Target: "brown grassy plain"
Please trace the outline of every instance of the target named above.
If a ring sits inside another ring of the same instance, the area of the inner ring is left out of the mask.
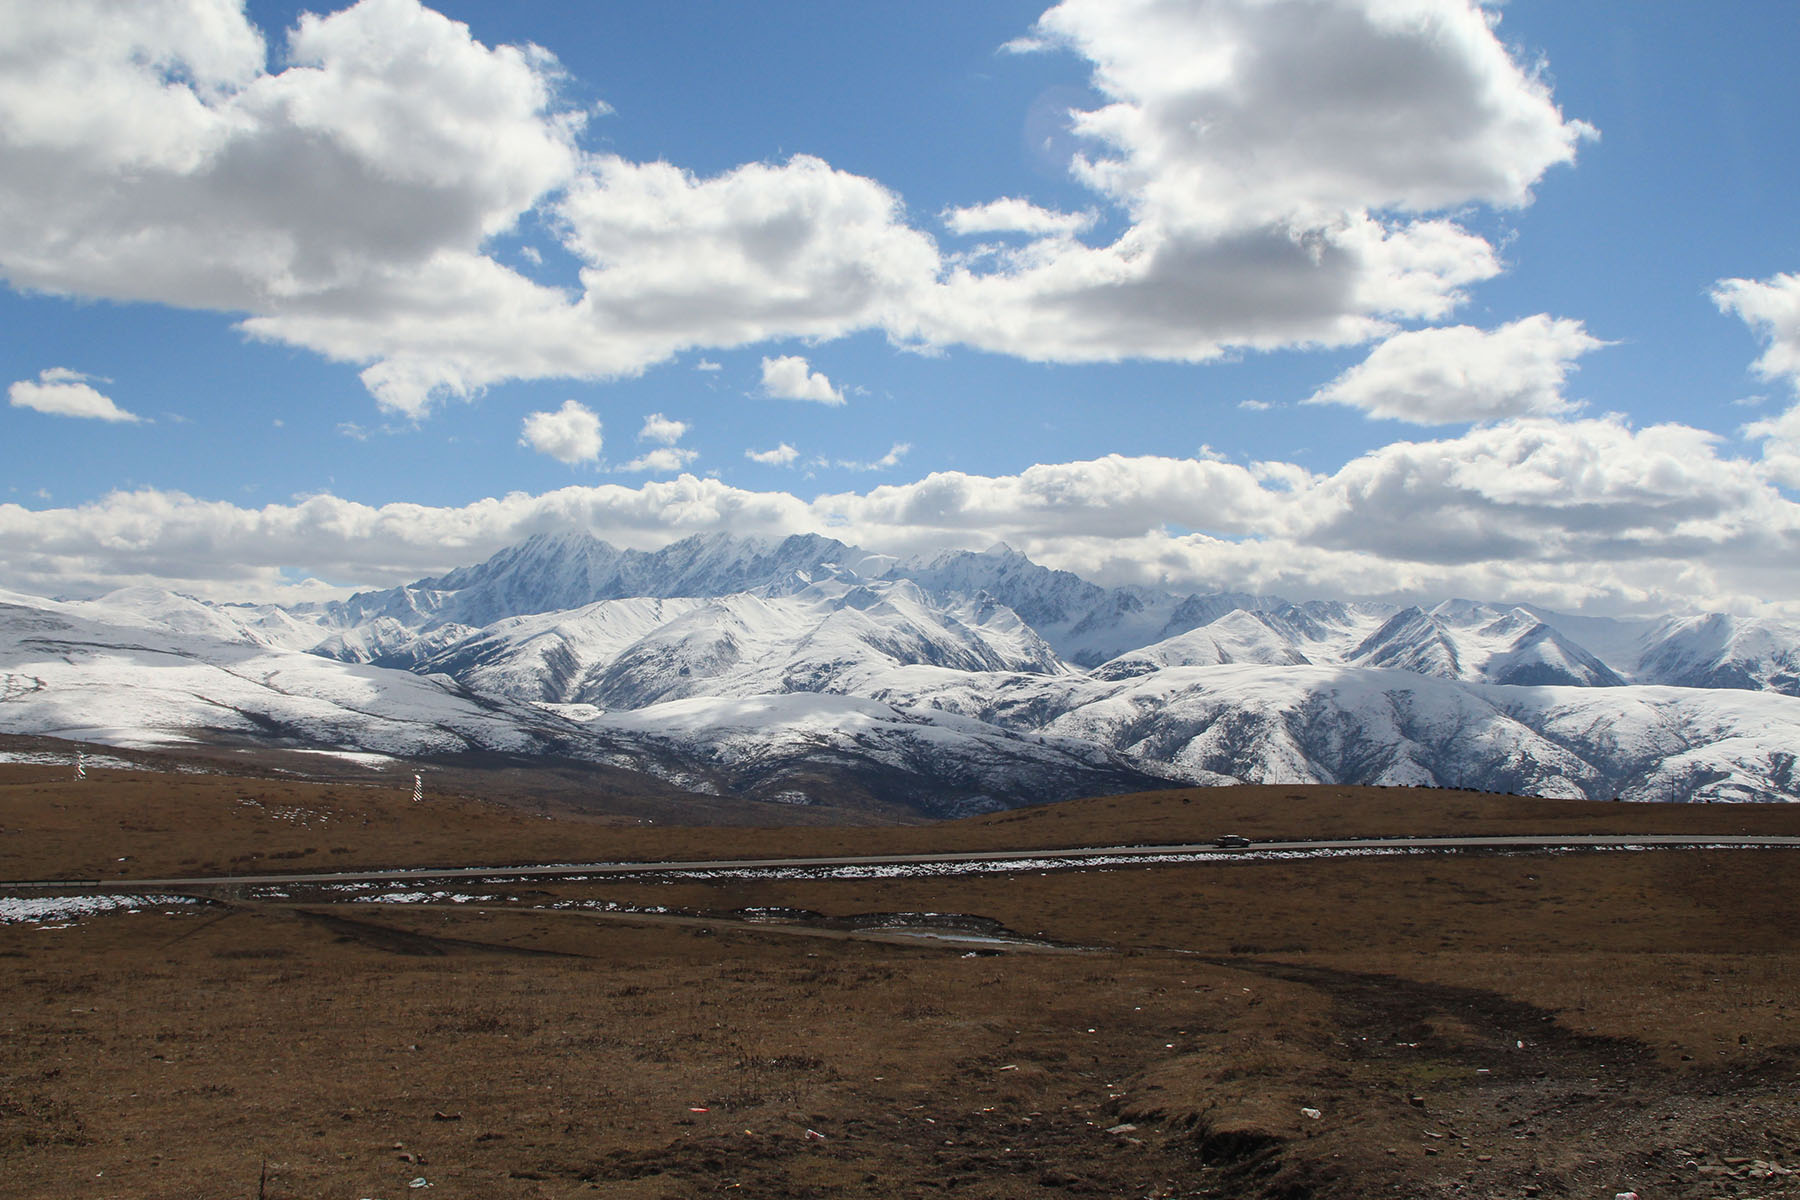
[[[1531,1196],[1758,1197],[1800,1192],[1800,1119],[1794,1083],[1800,1056],[1800,944],[1792,929],[1793,851],[1658,851],[1258,861],[918,879],[678,879],[531,883],[472,904],[344,904],[305,894],[90,918],[68,925],[0,924],[0,1195],[28,1197],[913,1197],[1210,1197]],[[619,805],[550,788],[412,803],[396,784],[104,771],[78,786],[59,768],[0,766],[0,877],[149,877],[176,872],[1051,846],[1299,834],[1482,832],[1800,832],[1792,809],[1580,805],[1454,792],[1307,788],[1192,790],[1085,801],[938,825],[897,828],[670,826],[678,801]],[[900,940],[870,928],[871,914],[932,913],[984,918],[1041,944],[1008,948]]]

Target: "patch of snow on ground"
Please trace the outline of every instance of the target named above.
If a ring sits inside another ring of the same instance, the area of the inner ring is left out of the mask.
[[[490,895],[479,895],[439,891],[433,892],[390,891],[382,893],[351,896],[351,902],[360,903],[445,903],[462,904],[478,902],[494,902],[497,898]]]
[[[361,766],[380,769],[394,765],[402,760],[384,754],[337,749],[300,749],[294,753],[328,757],[346,761]]]
[[[120,894],[43,897],[0,897],[0,924],[27,924],[32,923],[65,925],[85,917],[115,912],[197,905],[201,902],[186,897]]]
[[[0,751],[0,764],[12,764],[66,766],[73,773],[74,759],[68,754],[41,752],[16,752]],[[107,755],[87,755],[83,760],[85,767],[138,770],[153,769],[140,764]]]

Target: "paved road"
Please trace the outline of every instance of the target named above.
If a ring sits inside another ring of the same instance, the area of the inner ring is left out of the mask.
[[[990,851],[926,854],[633,862],[596,862],[450,868],[429,868],[141,879],[0,881],[0,891],[53,887],[117,890],[272,884],[317,884],[611,876],[702,871],[770,871],[892,866],[951,866],[965,864],[1028,862],[1075,867],[1098,860],[1108,866],[1135,860],[1158,862],[1203,856],[1253,857],[1276,852],[1349,851],[1399,853],[1421,850],[1493,849],[1498,850],[1578,850],[1620,848],[1800,848],[1800,837],[1733,835],[1644,835],[1504,836],[1368,838],[1254,842],[1249,848],[1222,849],[1211,843],[1087,847],[1045,850]]]

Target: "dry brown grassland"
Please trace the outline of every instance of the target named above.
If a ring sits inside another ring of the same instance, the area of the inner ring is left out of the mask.
[[[194,891],[201,902],[59,923],[0,923],[0,1195],[26,1197],[914,1197],[1451,1197],[1756,1197],[1800,1193],[1800,1125],[1794,1084],[1800,1046],[1792,877],[1800,850],[1664,851],[1269,860],[928,878],[543,880],[504,885],[468,903],[347,903],[325,892]],[[1044,847],[1310,834],[1669,832],[1800,834],[1795,810],[1575,804],[1454,792],[1279,787],[1190,790],[1083,801],[934,826],[672,827],[678,801],[625,802],[523,783],[411,805],[409,785],[116,771],[75,784],[61,767],[0,766],[0,878],[107,878],[391,866]],[[1018,945],[897,939],[872,914],[955,914],[1032,940]]]

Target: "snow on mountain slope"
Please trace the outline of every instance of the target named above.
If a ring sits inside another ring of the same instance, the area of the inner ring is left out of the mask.
[[[945,598],[971,599],[985,595],[1010,608],[1039,633],[1065,661],[1091,667],[1209,620],[1232,608],[1256,605],[1257,597],[1242,596],[1221,608],[1207,606],[1201,599],[1134,587],[1105,589],[1067,572],[1041,567],[1010,547],[999,545],[981,553],[956,552],[894,564],[888,577],[910,579],[929,593]]]
[[[938,812],[1173,779],[1454,785],[1545,794],[1641,798],[1800,799],[1793,758],[1800,727],[1800,628],[1722,615],[1652,623],[1582,618],[1458,599],[1425,608],[1108,588],[1038,566],[1007,548],[896,563],[817,536],[763,542],[698,536],[654,552],[620,551],[582,533],[532,539],[471,568],[331,606],[219,606],[148,588],[67,604],[0,593],[0,696],[0,729],[140,744],[170,738],[208,738],[411,754],[468,748],[558,754],[656,772],[689,786],[770,794],[844,787],[875,804]],[[1070,670],[1065,654],[1100,663],[1089,675]]]
[[[1210,666],[1245,662],[1276,666],[1308,665],[1311,660],[1297,647],[1295,639],[1268,615],[1238,609],[1203,626],[1135,650],[1103,663],[1090,673],[1096,678],[1114,680],[1137,676],[1174,666]]]
[[[1370,668],[1232,665],[1178,667],[1112,680],[1092,676],[1050,681],[1027,676],[974,677],[920,670],[894,674],[880,697],[891,703],[936,707],[1016,731],[1049,733],[1102,745],[1150,770],[1229,775],[1249,781],[1451,786],[1555,796],[1649,800],[1724,799],[1800,800],[1794,748],[1800,744],[1800,700],[1771,693],[1669,688],[1532,687],[1473,683]]]
[[[447,646],[422,663],[423,669],[453,676],[472,690],[485,695],[561,703],[575,702],[579,687],[591,672],[604,668],[641,639],[707,602],[696,599],[661,599],[645,597],[597,602],[577,609],[502,619]]]
[[[944,815],[1159,784],[1159,777],[1137,770],[1101,747],[1006,731],[935,712],[911,713],[875,701],[801,693],[739,699],[702,697],[622,714],[584,713],[585,725],[544,706],[477,702],[446,679],[194,634],[172,633],[93,621],[52,602],[6,603],[25,598],[0,594],[0,729],[125,746],[215,743],[369,752],[400,758],[475,751],[572,757],[649,773],[690,787],[805,802],[857,794],[898,811]],[[630,615],[596,605],[586,615],[590,627]],[[1016,617],[990,612],[996,627],[1018,633]]]
[[[1149,773],[1088,742],[1012,732],[943,711],[903,707],[855,697],[807,693],[722,698],[704,697],[668,701],[633,711],[598,715],[594,724],[618,737],[666,747],[670,753],[692,758],[719,772],[734,790],[761,798],[808,804],[849,785],[867,792],[877,803],[947,817],[1088,795],[1168,786],[1171,777]]]
[[[822,583],[788,596],[741,594],[704,602],[645,635],[607,664],[597,666],[574,688],[572,699],[610,709],[628,709],[693,696],[738,696],[795,691],[839,692],[860,687],[860,681],[895,666],[934,665],[975,672],[1014,671],[1061,673],[1067,669],[1035,633],[1009,610],[987,599],[949,609],[937,606],[909,581],[867,584]]]
[[[476,628],[455,622],[436,624],[422,630],[407,625],[395,617],[381,616],[362,624],[334,633],[309,648],[311,653],[345,662],[374,664],[408,670],[429,670],[424,664],[433,657],[479,633]]]
[[[1467,673],[1462,677],[1490,682],[1542,686],[1620,686],[1624,681],[1612,667],[1546,618],[1521,606],[1507,609],[1466,600],[1450,600],[1431,609],[1430,617],[1452,639]]]
[[[1570,641],[1548,625],[1537,623],[1522,632],[1506,647],[1491,654],[1480,666],[1481,677],[1492,683],[1545,686],[1618,687],[1625,681],[1596,656]]]
[[[401,587],[359,594],[345,601],[295,607],[296,618],[321,626],[313,648],[328,657],[415,669],[486,626],[515,617],[570,611],[603,601],[642,598],[716,597],[759,588],[774,594],[801,589],[823,579],[860,580],[862,570],[881,571],[890,561],[813,534],[779,539],[737,539],[723,534],[697,535],[654,552],[619,550],[585,532],[538,535],[498,553],[482,563]]]
[[[1634,686],[1608,689],[1552,688],[1488,689],[1488,694],[1512,715],[1582,757],[1594,767],[1597,777],[1587,793],[1595,798],[1659,801],[1800,801],[1800,773],[1796,773],[1796,755],[1800,753],[1800,699],[1776,693],[1726,689]]]
[[[123,744],[219,739],[412,756],[472,749],[568,755],[653,772],[687,785],[761,796],[859,795],[878,805],[939,814],[1180,780],[1448,785],[1553,795],[1655,799],[1799,799],[1800,699],[1775,693],[1684,688],[1504,686],[1365,667],[1237,663],[1168,665],[1114,678],[1068,672],[1019,616],[991,600],[945,609],[905,580],[852,585],[834,579],[787,595],[607,602],[572,612],[503,621],[457,647],[461,671],[500,699],[483,704],[443,680],[235,640],[92,620],[69,605],[0,594],[0,651],[0,725],[9,730]],[[1260,653],[1280,648],[1281,614],[1233,613],[1215,623],[1214,650],[1229,632]],[[1555,645],[1533,617],[1463,613],[1498,644]],[[582,724],[509,698],[544,699],[547,692],[607,701],[612,713],[581,706]],[[205,616],[174,604],[177,620],[211,627]],[[134,598],[136,621],[166,604]]]
[[[779,689],[768,686],[769,658],[776,649],[792,645],[810,630],[818,618],[814,603],[743,593],[704,602],[646,633],[609,662],[600,663],[575,686],[573,700],[607,709],[634,709],[669,700],[708,695],[745,695]]]
[[[1395,606],[1315,600],[1257,610],[1264,622],[1287,637],[1312,663],[1346,663],[1356,647],[1396,611]]]
[[[1417,607],[1408,607],[1395,614],[1377,630],[1352,650],[1348,660],[1364,667],[1399,670],[1444,679],[1465,679],[1464,667],[1456,645],[1442,625]]]
[[[830,578],[857,578],[854,561],[868,557],[834,540],[813,535],[796,535],[781,540],[731,537],[723,534],[695,535],[654,552],[616,549],[588,533],[539,534],[482,562],[406,588],[359,595],[331,612],[340,627],[351,627],[377,615],[392,615],[415,627],[451,621],[479,628],[508,617],[574,609],[607,599],[722,596],[797,579],[803,583]],[[425,620],[408,622],[407,611],[418,612]]]
[[[1443,679],[1543,685],[1616,686],[1623,681],[1600,660],[1527,612],[1454,601],[1427,612],[1413,606],[1392,613],[1376,625],[1380,609],[1324,604],[1288,605],[1272,610],[1235,610],[1203,626],[1127,653],[1094,669],[1094,676],[1105,679],[1127,678],[1167,667],[1259,663],[1272,666],[1345,665],[1398,670]]]
[[[0,603],[0,718],[6,730],[128,746],[244,737],[266,744],[359,749],[400,756],[479,749],[542,753],[549,743],[514,715],[477,703],[444,681],[376,668],[347,665],[308,654],[193,633],[173,633],[97,621],[41,603]]]
[[[1601,660],[1525,610],[1503,610],[1467,601],[1448,601],[1428,613],[1414,606],[1397,612],[1349,653],[1344,661],[1353,665],[1400,670],[1437,678],[1531,685],[1617,686],[1624,681]]]
[[[1478,687],[1390,670],[1306,666],[1271,669],[1257,664],[1171,667],[1152,674],[1111,681],[1089,677],[1059,691],[1032,681],[1016,680],[981,702],[987,718],[1004,727],[1035,730],[1099,743],[1138,763],[1157,763],[1185,774],[1226,774],[1249,782],[1346,783],[1400,786],[1466,786],[1567,796],[1581,796],[1596,774],[1580,757],[1506,713]],[[976,698],[964,692],[920,699],[962,708]]]
[[[1738,618],[1720,613],[1674,620],[1661,624],[1646,639],[1634,673],[1639,681],[1689,687],[1723,687],[1774,691],[1790,696],[1800,696],[1800,626],[1771,620]]]
[[[898,561],[812,534],[771,541],[702,534],[653,552],[616,549],[586,532],[536,536],[475,566],[338,604],[296,606],[281,633],[259,625],[251,634],[276,645],[310,645],[330,657],[417,668],[489,624],[520,616],[577,609],[602,600],[637,598],[718,598],[750,590],[771,598],[818,585],[910,580],[940,604],[990,601],[1009,607],[1066,662],[1092,667],[1220,621],[1241,610],[1287,640],[1296,660],[1405,669],[1454,679],[1613,687],[1625,681],[1800,691],[1800,627],[1717,616],[1661,623],[1568,615],[1454,599],[1429,610],[1318,600],[1290,604],[1277,597],[1229,593],[1181,596],[1141,587],[1105,588],[1063,571],[1046,569],[1007,547]],[[1220,628],[1213,637],[1167,648],[1130,669],[1167,654],[1170,666],[1196,659],[1281,662],[1289,658],[1272,645],[1245,646],[1241,629]]]
[[[298,618],[276,605],[245,606],[212,604],[192,597],[152,587],[136,587],[117,590],[93,600],[60,602],[60,611],[115,625],[210,637],[228,641],[298,650],[310,649],[322,635],[318,623]],[[44,603],[40,598],[10,595],[12,602],[32,605]]]

